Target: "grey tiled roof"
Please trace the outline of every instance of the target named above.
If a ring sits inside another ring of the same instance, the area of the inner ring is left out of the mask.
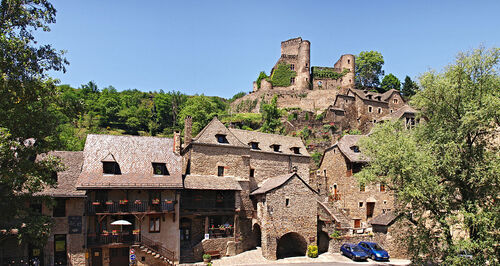
[[[381,93],[356,89],[348,89],[357,95],[359,97],[364,100],[387,102],[392,94],[395,93],[399,93],[397,90],[393,89],[388,90],[387,92]],[[371,95],[371,98],[367,97]],[[380,101],[379,99],[378,97],[380,97]]]
[[[336,145],[338,145],[339,149],[342,153],[345,156],[352,162],[357,162],[362,163],[369,162],[369,158],[364,155],[360,152],[354,152],[352,148],[350,147],[358,146],[358,141],[362,138],[367,136],[365,135],[344,135],[337,143]]]
[[[289,155],[290,154],[294,154],[294,151],[290,149],[298,146],[300,154],[306,156],[310,156],[308,152],[301,139],[297,137],[286,136],[275,134],[271,134],[254,131],[250,131],[237,129],[229,129],[240,141],[248,145],[251,142],[258,142],[259,151],[271,152],[275,153],[271,145],[276,144],[280,145],[280,153]]]
[[[380,120],[395,120],[400,119],[403,115],[407,113],[416,115],[417,111],[408,105],[405,105],[403,106],[394,112],[387,115],[379,119]]]
[[[316,191],[309,186],[297,173],[289,173],[287,174],[278,176],[266,179],[257,189],[251,192],[251,195],[255,195],[262,194],[266,193],[281,186],[287,182],[287,181],[293,177],[297,177],[298,178],[310,189],[316,193]]]
[[[181,163],[181,156],[173,152],[173,139],[156,137],[132,136],[97,135],[91,134],[87,136],[84,151],[84,162],[82,172],[78,180],[77,189],[100,188],[182,188]],[[121,175],[107,175],[103,174],[102,161],[108,161],[113,159],[117,162],[121,171]],[[165,163],[169,173],[169,175],[164,176],[154,175],[152,165],[153,161],[155,163]]]
[[[184,180],[184,189],[213,190],[242,190],[242,189],[238,182],[234,178],[230,177],[224,177],[204,175],[187,175]]]
[[[217,117],[214,117],[207,126],[204,127],[193,140],[193,143],[197,143],[210,144],[226,146],[229,145],[231,146],[248,147],[245,143],[243,143],[235,136],[234,136],[232,132],[219,121]],[[218,143],[216,135],[225,135],[228,142],[227,144]]]
[[[47,187],[42,191],[35,195],[42,195],[56,197],[85,197],[85,191],[76,190],[76,182],[78,178],[82,168],[83,160],[83,152],[79,151],[74,152],[70,151],[53,151],[48,153],[50,155],[59,157],[66,168],[64,171],[57,173],[57,177],[58,183],[56,188]],[[47,154],[43,154],[38,156],[37,159],[43,159]]]
[[[370,222],[370,224],[375,225],[382,225],[386,226],[392,223],[397,217],[393,211],[389,211],[389,212],[381,214],[373,218]]]

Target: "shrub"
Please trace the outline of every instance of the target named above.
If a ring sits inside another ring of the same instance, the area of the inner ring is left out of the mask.
[[[322,120],[324,117],[324,113],[321,113],[316,115],[316,120]]]
[[[318,256],[318,246],[314,245],[309,245],[307,249],[307,256],[313,258],[317,258]]]
[[[203,259],[206,260],[211,260],[211,255],[207,254],[203,254]]]
[[[341,236],[339,231],[335,230],[331,235],[330,233],[330,237],[334,239],[339,239]]]
[[[314,152],[311,156],[317,167],[319,167],[320,162],[322,157],[322,154],[318,152]]]
[[[268,78],[267,73],[266,75],[264,71],[263,71],[261,72],[260,73],[256,81],[258,89],[260,89],[261,85],[262,78],[263,79],[264,79]]]

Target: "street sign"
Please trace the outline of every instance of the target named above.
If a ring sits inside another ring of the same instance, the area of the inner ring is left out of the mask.
[[[130,251],[131,256],[133,254],[135,254],[135,249],[131,248]]]
[[[132,261],[136,260],[136,255],[135,254],[131,254],[130,256],[130,260]]]

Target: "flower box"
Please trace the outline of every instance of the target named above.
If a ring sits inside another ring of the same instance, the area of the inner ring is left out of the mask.
[[[120,200],[119,203],[120,205],[124,205],[128,203],[128,200],[124,199],[126,200]]]
[[[171,200],[165,200],[166,203],[169,204],[173,203],[173,201]]]
[[[114,236],[118,236],[118,234],[117,230],[112,230],[112,235]]]
[[[114,202],[112,201],[106,201],[106,205],[113,205]]]
[[[100,205],[100,202],[96,201],[91,203],[93,204],[92,205],[96,206]]]
[[[160,200],[158,199],[153,199],[152,202],[152,204],[159,204],[160,202]]]
[[[135,200],[134,204],[142,204],[141,200]]]
[[[139,235],[140,231],[140,229],[135,229],[132,231],[133,235]]]

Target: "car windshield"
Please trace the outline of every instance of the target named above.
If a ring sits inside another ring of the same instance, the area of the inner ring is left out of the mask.
[[[383,250],[382,247],[381,247],[377,244],[376,243],[372,245],[372,247],[374,250],[381,251]]]
[[[360,247],[356,246],[354,246],[353,245],[352,250],[356,252],[359,252],[363,251]]]

